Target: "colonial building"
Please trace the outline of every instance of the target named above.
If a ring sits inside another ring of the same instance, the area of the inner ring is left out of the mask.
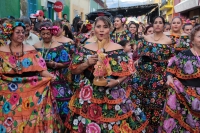
[[[174,0],[162,0],[160,11],[161,11],[161,15],[164,17],[167,22],[171,22],[171,21],[174,16],[174,10],[173,12],[174,8],[173,10],[174,5],[173,7],[174,3]]]
[[[91,13],[89,12],[98,11],[96,10],[106,8],[105,0],[71,0],[70,3],[70,22],[72,22],[74,17],[78,16],[79,15],[83,21],[84,20],[86,19],[86,14]]]
[[[4,18],[10,16],[12,16],[16,18],[20,18],[21,16],[25,16],[29,17],[30,15],[31,14],[36,13],[37,10],[43,10],[44,13],[46,18],[49,18],[53,20],[62,19],[62,15],[65,14],[67,14],[69,20],[72,22],[73,18],[78,15],[83,19],[81,20],[85,20],[85,15],[89,13],[89,12],[96,11],[99,9],[106,8],[105,0],[0,0],[0,18]],[[58,13],[54,11],[53,6],[56,1],[58,1],[62,2],[63,6],[63,11]]]
[[[37,10],[43,10],[45,14],[45,17],[54,20],[61,18],[61,17],[63,13],[68,14],[68,18],[70,14],[70,0],[58,0],[60,1],[63,3],[64,7],[63,11],[59,13],[56,13],[53,8],[53,5],[57,0],[0,0],[0,7],[1,5],[0,12],[0,18],[2,18],[10,16],[10,15],[16,18],[20,18],[21,16],[25,16],[29,17],[31,13],[36,13]]]
[[[174,7],[176,13],[180,13],[180,16],[183,18],[188,18],[199,17],[200,13],[200,1],[198,0],[175,0],[178,1],[178,4],[175,6]]]

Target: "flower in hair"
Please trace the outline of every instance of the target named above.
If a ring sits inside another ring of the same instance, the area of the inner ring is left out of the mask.
[[[13,32],[13,25],[10,23],[3,23],[2,29],[2,33],[4,36],[4,38],[6,38],[12,34]]]
[[[51,32],[53,35],[57,35],[59,31],[60,28],[57,26],[53,26],[51,30]]]
[[[89,20],[87,20],[86,19],[85,24],[90,24]]]
[[[14,22],[13,27],[14,28],[20,26],[22,26],[25,30],[25,26],[24,23],[20,22]]]
[[[191,22],[188,18],[185,22],[186,24],[190,24]]]
[[[122,19],[123,24],[124,23],[126,22],[126,18],[124,16]]]

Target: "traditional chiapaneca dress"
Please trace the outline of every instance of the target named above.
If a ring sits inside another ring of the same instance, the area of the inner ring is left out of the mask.
[[[192,50],[187,50],[180,52],[178,55],[173,57],[169,62],[167,69],[167,75],[170,75],[174,77],[174,86],[172,85],[168,88],[166,105],[164,109],[163,115],[163,119],[161,123],[161,127],[159,131],[161,132],[161,130],[165,133],[199,133],[200,131],[200,57],[195,56],[191,51]]]
[[[72,92],[68,83],[64,76],[62,70],[64,69],[60,68],[60,69],[55,68],[55,69],[48,67],[48,71],[55,76],[56,76],[56,80],[52,82],[51,83],[53,94],[56,99],[60,115],[62,120],[65,121],[67,115],[69,111],[68,107],[68,103],[72,95]],[[49,53],[47,49],[43,51],[43,48],[37,48],[38,51],[45,54],[42,55],[45,56],[46,54],[46,52],[48,52],[46,57],[42,57],[48,60],[51,60],[55,62],[60,63],[67,65],[71,64],[70,63],[70,60],[68,52],[65,47],[66,46],[62,45],[52,48],[49,49]]]
[[[18,57],[19,53],[13,53],[14,55],[8,52],[0,52],[0,132],[3,133],[13,132],[22,133],[22,132],[27,133],[33,133],[46,132],[44,133],[60,132],[60,124],[62,124],[59,115],[57,111],[57,107],[56,102],[52,95],[50,84],[50,78],[38,76],[41,71],[47,70],[45,62],[41,56],[36,50],[28,51],[23,53],[25,54],[21,57]]]
[[[148,123],[145,115],[141,110],[141,109],[137,107],[133,101],[132,92],[132,88],[128,84],[129,78],[128,78],[120,84],[113,88],[100,87],[93,85],[93,80],[94,76],[93,75],[94,68],[95,67],[91,66],[83,72],[80,76],[81,80],[77,86],[75,94],[72,97],[69,103],[70,113],[66,119],[65,126],[69,129],[71,133],[75,132],[76,133],[85,133],[83,132],[92,133],[92,132],[99,133],[108,133],[106,132],[115,133],[131,133],[142,132],[145,128]],[[129,64],[128,60],[128,56],[124,53],[122,49],[118,50],[106,52],[109,58],[112,71],[112,75],[108,78],[116,79],[123,76],[131,76],[131,70],[129,69],[133,67]],[[86,61],[89,56],[96,54],[96,51],[92,51],[83,47],[79,52],[73,59],[71,69],[75,69],[82,63]]]
[[[70,42],[66,43],[60,42],[58,42],[64,45],[64,47],[67,52],[69,56],[69,60],[71,61],[73,56],[76,54],[77,54],[77,48],[75,44],[73,44]],[[73,83],[74,75],[72,75],[70,70],[67,66],[66,68],[63,68],[62,71],[63,75],[67,81],[70,86],[70,88],[74,86],[72,86]]]
[[[110,36],[110,37],[112,41],[112,42],[117,43],[118,43],[123,40],[127,40],[131,42],[134,42],[134,36],[132,36],[131,32],[127,30],[124,30],[124,31],[116,33],[117,32],[112,33]]]
[[[176,35],[170,34],[172,35],[168,35],[166,36],[170,37],[174,45],[175,51],[176,55],[177,54],[181,51],[185,50],[190,49],[191,45],[190,41],[189,36],[185,35],[178,36]]]
[[[159,125],[162,110],[164,106],[164,102],[166,97],[166,89],[165,85],[166,81],[166,70],[167,64],[169,59],[173,56],[174,50],[171,45],[148,42],[143,39],[140,43],[139,53],[140,57],[138,62],[137,71],[133,76],[132,82],[133,90],[134,94],[132,96],[136,102],[136,105],[140,107],[145,113],[147,115],[147,119],[149,119],[149,124],[147,130],[147,132],[151,133],[156,132]]]

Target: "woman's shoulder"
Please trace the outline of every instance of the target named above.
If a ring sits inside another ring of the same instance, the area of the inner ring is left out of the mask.
[[[31,51],[36,49],[31,45],[24,44],[24,51]]]
[[[36,48],[41,48],[42,47],[41,42],[42,41],[38,42],[37,43],[32,46]]]
[[[112,50],[116,50],[123,49],[123,47],[119,44],[115,43],[111,43],[112,47]]]
[[[9,46],[7,45],[2,46],[0,47],[0,51],[5,52],[10,52]]]
[[[161,39],[157,42],[155,42],[153,38],[154,38],[153,34],[151,35],[145,35],[143,36],[145,41],[150,42],[162,44],[168,44],[166,45],[170,44],[171,45],[172,44],[172,40],[164,34],[164,36],[160,38]]]
[[[165,44],[172,44],[172,41],[170,37],[169,39],[169,37],[165,35],[163,39],[165,42]]]
[[[73,45],[74,41],[72,39],[65,37],[63,37],[62,42],[68,43],[72,43]]]
[[[97,51],[98,48],[95,42],[90,42],[92,43],[88,43],[88,44],[83,46],[83,48],[85,48],[93,51]]]

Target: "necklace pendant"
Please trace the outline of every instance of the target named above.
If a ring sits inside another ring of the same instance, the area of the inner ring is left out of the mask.
[[[22,66],[20,61],[18,59],[16,63],[17,69],[19,71],[23,70],[22,69]]]

